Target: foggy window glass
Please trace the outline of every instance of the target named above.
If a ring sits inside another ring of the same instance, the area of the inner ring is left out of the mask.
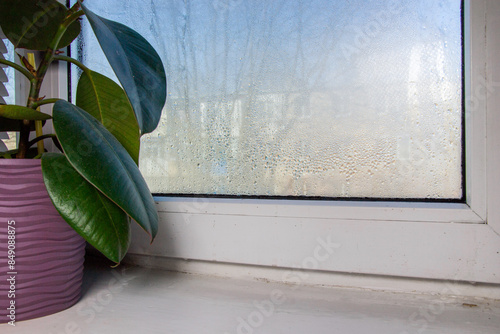
[[[462,199],[462,41],[460,0],[295,0],[250,1],[244,0],[151,1],[119,0],[104,1],[86,0],[87,6],[103,16],[129,25],[146,37],[158,51],[165,64],[168,81],[168,97],[161,121],[156,131],[142,138],[140,167],[153,193],[268,196],[300,196],[347,198]],[[88,24],[84,24],[83,61],[100,73],[111,73],[91,34]]]

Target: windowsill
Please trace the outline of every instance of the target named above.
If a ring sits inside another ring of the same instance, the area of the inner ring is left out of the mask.
[[[124,265],[114,270],[101,262],[91,258],[87,261],[82,299],[73,307],[60,313],[30,321],[18,322],[15,327],[0,324],[1,332],[21,334],[28,333],[135,333],[139,332],[156,333],[291,333],[398,333],[497,333],[500,326],[500,301],[480,298],[397,293],[351,289],[299,286],[251,280],[222,278],[206,275],[191,275]]]

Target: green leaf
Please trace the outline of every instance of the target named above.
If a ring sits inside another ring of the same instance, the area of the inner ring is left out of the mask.
[[[0,3],[0,26],[7,37],[16,48],[24,48],[34,50],[46,50],[55,36],[61,24],[69,13],[66,7],[55,0],[34,1],[16,0],[2,0]],[[80,33],[81,27],[79,22],[75,21],[70,25],[59,43],[58,48],[68,46]]]
[[[11,159],[17,154],[18,150],[16,149],[14,150],[12,150],[0,152],[0,158],[7,159]]]
[[[141,134],[150,133],[157,127],[166,98],[166,77],[163,65],[159,56],[152,46],[138,33],[124,25],[101,17],[95,14],[82,5],[83,9],[100,44],[102,49],[115,73],[127,94],[134,111],[141,130]]]
[[[76,96],[76,105],[83,109],[100,121],[118,140],[129,153],[138,165],[140,143],[140,130],[132,108],[124,91],[121,87],[112,80],[96,72],[90,71],[84,71],[79,79]]]
[[[0,105],[0,116],[6,118],[14,120],[47,120],[53,117],[49,115],[27,107],[15,105]]]
[[[128,216],[117,206],[82,177],[70,164],[64,155],[56,153],[47,153],[42,156],[42,167],[44,182],[55,207],[68,224],[93,246],[108,258],[117,263],[121,261],[127,252],[130,242],[130,222]]]
[[[73,21],[69,26],[59,42],[57,49],[61,49],[66,47],[68,46],[77,38],[81,31],[81,25],[79,21]]]
[[[112,134],[98,121],[84,110],[65,101],[61,100],[54,104],[53,113],[53,126],[64,152],[72,166],[88,181],[125,211],[134,220],[154,238],[158,228],[158,216],[154,201],[145,181],[133,159]]]

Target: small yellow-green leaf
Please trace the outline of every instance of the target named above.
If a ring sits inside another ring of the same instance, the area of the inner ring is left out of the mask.
[[[49,115],[27,107],[14,105],[0,105],[0,116],[8,119],[17,120],[47,120],[53,117]]]

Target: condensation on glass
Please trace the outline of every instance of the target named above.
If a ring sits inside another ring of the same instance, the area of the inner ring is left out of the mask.
[[[150,1],[105,1],[87,0],[86,4],[105,16],[129,24],[148,38],[159,52],[165,64],[168,77],[168,102],[157,131],[143,137],[140,167],[153,193],[276,196],[312,196],[317,197],[460,199],[462,194],[462,41],[460,0],[385,1],[349,0],[246,1],[242,0]],[[85,37],[84,61],[103,73],[107,68],[93,38]]]

